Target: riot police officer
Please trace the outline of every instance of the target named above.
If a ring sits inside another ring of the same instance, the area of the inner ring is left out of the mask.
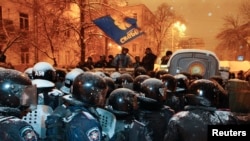
[[[221,125],[234,124],[238,124],[238,120],[235,115],[228,111],[217,110],[218,105],[220,108],[220,102],[223,101],[224,93],[220,93],[216,83],[210,80],[204,79],[199,79],[194,81],[190,85],[188,89],[188,94],[185,95],[186,100],[187,104],[184,111],[181,111],[175,114],[170,120],[168,125],[168,129],[164,137],[164,141],[178,141],[207,141],[208,125]]]
[[[33,128],[30,124],[20,119],[27,113],[27,112],[34,109],[37,103],[36,98],[36,87],[32,85],[31,81],[29,77],[23,73],[16,70],[10,69],[0,69],[0,128],[1,126],[0,135],[0,140],[9,141],[37,141],[39,137]]]
[[[114,134],[111,138],[110,141],[151,141],[151,138],[149,137],[149,133],[147,133],[147,129],[144,124],[138,121],[136,121],[134,115],[138,107],[137,95],[136,94],[133,90],[126,88],[118,88],[111,92],[111,93],[108,99],[107,100],[107,106],[106,108],[114,114],[116,118],[116,122]]]
[[[169,74],[163,74],[160,78],[164,84],[167,89],[167,98],[165,104],[170,107],[176,112],[177,112],[184,109],[183,108],[184,103],[182,99],[182,97],[176,96],[177,94],[176,90],[177,88],[177,81],[173,75]]]
[[[47,131],[47,140],[57,140],[74,141],[78,140],[91,141],[100,141],[102,138],[102,130],[101,125],[98,120],[98,114],[96,110],[97,107],[104,107],[106,99],[107,85],[102,77],[95,74],[91,72],[85,72],[78,75],[74,80],[72,87],[72,94],[66,95],[62,98],[66,101],[66,103],[57,107],[54,111],[54,113],[48,116],[46,121]]]
[[[128,73],[123,73],[118,77],[117,77],[115,81],[114,81],[117,88],[126,88],[133,89],[133,83],[134,79],[132,75]]]
[[[136,119],[141,122],[145,125],[149,133],[150,138],[154,141],[159,141],[163,140],[165,132],[166,132],[167,128],[167,124],[169,120],[174,114],[174,110],[169,107],[165,105],[165,103],[167,96],[167,90],[164,84],[160,79],[154,78],[149,78],[144,80],[141,84],[141,93],[140,91],[141,96],[139,97],[138,98],[139,104],[139,108],[136,113]]]
[[[71,90],[70,90],[74,80],[76,77],[77,76],[82,73],[84,73],[84,72],[83,70],[78,68],[75,68],[73,69],[66,74],[65,79],[61,88],[60,89],[65,95],[68,94],[72,93],[71,92]]]
[[[136,93],[140,93],[141,91],[141,83],[145,80],[151,77],[148,75],[142,74],[140,75],[139,75],[134,78],[133,85],[133,89]]]
[[[55,85],[56,79],[56,71],[55,69],[50,63],[46,62],[37,62],[33,67],[32,73],[33,79],[32,81],[33,85],[37,85],[38,93],[38,104],[41,105],[46,105],[54,109],[59,105],[61,104],[61,96],[64,94],[59,90],[57,89]]]

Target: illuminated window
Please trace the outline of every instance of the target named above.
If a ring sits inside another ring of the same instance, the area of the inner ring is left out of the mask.
[[[29,28],[29,19],[28,14],[21,13],[19,14],[20,18],[20,29],[28,30]]]
[[[29,57],[30,59],[29,54],[29,48],[28,47],[24,47],[22,48],[21,49],[21,64],[29,64]]]

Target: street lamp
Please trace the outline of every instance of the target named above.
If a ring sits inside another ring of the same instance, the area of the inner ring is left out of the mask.
[[[174,36],[175,38],[174,30],[176,30],[178,34],[178,37],[184,37],[185,35],[184,31],[185,32],[186,31],[186,27],[185,24],[182,23],[178,21],[176,22],[172,25],[171,31],[172,35],[172,51],[174,51]]]

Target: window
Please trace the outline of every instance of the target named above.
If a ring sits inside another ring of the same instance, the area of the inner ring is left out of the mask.
[[[21,48],[21,64],[29,64],[29,48],[28,47],[25,47]]]
[[[28,30],[29,28],[29,19],[28,14],[21,13],[19,14],[20,18],[20,29]]]

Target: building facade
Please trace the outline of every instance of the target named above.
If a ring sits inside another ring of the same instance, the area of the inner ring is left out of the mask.
[[[34,20],[33,9],[23,5],[17,1],[7,0],[1,0],[0,3],[0,49],[6,56],[6,63],[15,66],[20,67],[18,66],[28,67],[29,65],[34,63],[34,54],[30,52],[34,52],[34,48],[30,48],[26,41],[27,41],[28,36],[34,36]]]
[[[144,34],[137,38],[126,44],[124,45],[126,46],[131,50],[130,53],[134,56],[141,56],[141,58],[145,55],[144,53],[146,48],[149,47],[152,49],[153,53],[158,54],[156,47],[156,42],[153,34],[153,30],[150,25],[152,23],[151,19],[152,20],[154,16],[152,12],[143,4],[138,4],[140,5],[127,6],[123,8],[124,12],[131,16],[133,18],[137,19],[137,24],[140,29],[144,32]]]
[[[0,48],[7,57],[5,62],[12,64],[17,69],[24,71],[26,68],[31,67],[37,62],[41,61],[45,61],[57,66],[58,67],[72,67],[77,65],[80,61],[81,51],[79,38],[80,30],[79,25],[89,26],[89,28],[85,28],[84,34],[85,52],[86,58],[90,56],[96,61],[98,60],[100,55],[114,55],[114,56],[120,52],[121,47],[104,34],[97,26],[90,25],[92,20],[98,16],[97,12],[91,15],[85,12],[84,24],[78,24],[81,22],[80,15],[80,6],[66,1],[62,3],[58,1],[49,1],[51,5],[44,5],[44,1],[34,0],[0,0],[0,18],[1,22],[0,37]],[[116,9],[112,12],[122,12],[128,16],[137,19],[137,25],[146,33],[123,45],[129,49],[129,52],[132,58],[136,56],[144,56],[144,51],[146,47],[151,47],[154,53],[157,54],[155,47],[154,49],[155,43],[151,30],[147,25],[154,16],[150,10],[143,4],[131,6],[127,6],[126,2],[122,1],[122,5],[118,5],[121,7]],[[102,14],[106,12],[107,9],[103,9],[102,5],[108,3],[105,1],[89,1],[96,5],[96,8],[102,8]]]

